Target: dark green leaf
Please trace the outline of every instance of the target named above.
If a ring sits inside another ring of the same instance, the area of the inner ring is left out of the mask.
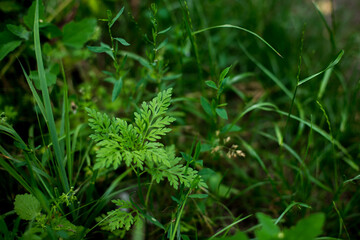
[[[57,75],[49,71],[49,69],[47,69],[45,73],[47,85],[48,88],[56,83]],[[41,90],[40,81],[39,76],[37,71],[31,71],[29,77],[34,81],[35,87],[39,90]]]
[[[221,85],[224,79],[228,73],[231,67],[232,66],[229,67],[224,69],[221,73],[219,80],[219,87]]]
[[[158,35],[163,34],[169,31],[172,27],[171,26],[159,32],[158,31]]]
[[[221,103],[223,104],[219,104],[217,107],[219,108],[224,107],[228,105],[227,103]]]
[[[113,89],[112,96],[112,101],[114,102],[120,93],[123,85],[123,82],[122,77],[117,81],[116,82]]]
[[[188,198],[194,198],[201,199],[209,197],[208,196],[208,194],[193,194],[188,196],[190,197]]]
[[[64,34],[63,35],[63,41],[66,46],[77,48],[81,48],[90,39],[94,32],[96,27],[96,19],[94,18],[85,18],[78,22],[73,22],[73,21],[65,25],[63,29]]]
[[[214,82],[210,80],[206,81],[205,80],[206,85],[217,90],[218,88],[215,83],[216,82]]]
[[[228,120],[228,118],[227,111],[225,109],[221,108],[216,108],[216,112],[218,116],[219,116],[223,119]]]
[[[13,34],[7,30],[0,32],[0,60],[1,60],[9,53],[15,49],[21,44],[21,40]]]
[[[23,26],[18,26],[11,24],[7,24],[6,26],[9,31],[15,35],[26,40],[28,40],[30,36],[30,32],[26,30]]]
[[[230,124],[225,125],[223,128],[222,128],[220,132],[223,134],[225,133],[234,132],[240,131],[242,129],[239,126]]]
[[[118,13],[111,21],[109,25],[110,29],[113,25],[118,19],[122,14],[124,10],[124,7],[122,7]]]
[[[63,34],[61,30],[55,25],[50,23],[45,23],[40,26],[40,32],[44,35],[49,39],[58,38],[56,37],[61,37]]]
[[[198,172],[198,173],[202,178],[205,182],[206,181],[213,175],[217,173],[216,172],[209,168],[203,168],[203,169]]]
[[[162,41],[156,49],[156,51],[160,50],[162,48],[167,44],[168,41],[167,37],[163,42]]]
[[[190,238],[186,235],[181,235],[182,240],[190,240]]]
[[[13,12],[21,10],[21,5],[19,3],[12,1],[1,1],[0,4],[0,11],[7,13],[9,12]]]
[[[278,239],[278,234],[279,236],[280,231],[279,227],[275,225],[272,219],[268,216],[262,213],[257,213],[256,216],[258,220],[262,227],[261,229],[255,232],[257,238],[263,240],[269,240]]]
[[[106,74],[106,75],[114,77],[114,74],[113,73],[109,71],[103,70],[102,73]]]
[[[175,74],[173,75],[169,75],[162,78],[162,80],[167,81],[168,81],[180,78],[182,75],[183,74]]]
[[[93,52],[98,53],[105,53],[109,55],[113,60],[115,59],[111,48],[107,44],[103,43],[100,43],[100,46],[87,46],[88,49]]]
[[[205,98],[201,96],[201,100],[200,98],[201,104],[204,110],[208,115],[213,116],[213,114],[212,109],[210,104]]]
[[[110,83],[111,83],[115,85],[115,83],[118,81],[113,77],[108,77],[103,80]]]
[[[312,240],[314,239],[322,233],[322,228],[324,224],[325,220],[325,215],[322,213],[315,213],[317,214],[313,214],[306,218],[300,220],[295,226],[285,230],[284,233],[286,239],[289,240]]]
[[[210,144],[203,144],[202,143],[200,152],[204,152],[209,151],[213,148],[212,147]]]
[[[12,41],[5,43],[1,43],[0,46],[0,61],[7,55],[12,51],[16,49],[20,45],[22,41],[20,40],[14,40],[16,41]]]
[[[180,200],[173,196],[171,196],[171,199],[177,203],[179,204],[182,202]]]
[[[114,38],[114,39],[124,46],[129,46],[130,45],[125,39],[121,38]]]

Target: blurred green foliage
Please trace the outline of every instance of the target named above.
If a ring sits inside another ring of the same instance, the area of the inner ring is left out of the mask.
[[[291,239],[298,234],[309,239],[322,235],[328,237],[344,239],[360,238],[358,227],[359,203],[360,193],[358,189],[360,149],[360,109],[358,53],[360,40],[358,11],[360,3],[348,0],[339,2],[327,0],[308,1],[264,0],[202,0],[127,1],[65,0],[39,1],[39,29],[46,81],[61,149],[66,153],[66,173],[74,186],[78,201],[69,206],[60,200],[62,195],[67,193],[55,178],[49,177],[49,184],[56,187],[47,191],[37,185],[37,201],[48,208],[57,207],[48,217],[28,224],[13,214],[15,196],[28,191],[13,178],[8,169],[14,169],[30,183],[34,184],[33,174],[44,176],[58,176],[52,167],[55,157],[47,120],[42,118],[41,108],[35,101],[19,62],[23,65],[36,92],[42,93],[35,50],[34,33],[35,1],[0,1],[0,77],[1,149],[0,190],[3,194],[1,200],[0,237],[12,239],[19,237],[75,238],[85,235],[89,238],[116,239],[117,237],[143,239],[175,238],[190,239],[225,238],[244,239],[255,236],[259,239]],[[152,99],[157,93],[173,87],[173,101],[168,115],[176,119],[171,131],[161,142],[175,146],[177,152],[192,168],[196,168],[209,187],[187,195],[185,191],[152,185],[149,176],[137,177],[121,166],[117,169],[94,169],[96,152],[100,150],[89,138],[91,131],[87,126],[86,106],[125,120],[138,110],[142,102]],[[114,208],[110,201],[120,196],[135,199],[132,206],[145,217],[128,232],[118,230],[111,233],[101,231],[95,219]],[[149,203],[144,211],[144,206],[133,205],[140,201],[138,179],[145,184],[139,188],[149,192]],[[52,228],[42,235],[40,229],[46,225]],[[280,53],[280,58],[266,43]],[[272,218],[280,219],[274,225]],[[240,221],[244,216],[255,215]],[[74,234],[74,229],[84,235]]]

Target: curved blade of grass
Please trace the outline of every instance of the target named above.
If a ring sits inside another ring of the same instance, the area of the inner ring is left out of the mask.
[[[348,152],[345,147],[342,146],[340,142],[335,139],[332,139],[331,135],[326,132],[319,127],[303,119],[283,111],[279,110],[274,104],[268,103],[258,103],[251,106],[241,113],[238,116],[233,122],[232,125],[234,125],[247,113],[251,111],[256,109],[260,109],[266,111],[273,111],[279,113],[280,115],[287,116],[295,120],[296,120],[312,129],[316,132],[318,133],[331,143],[333,143],[336,147],[342,151],[347,158],[343,158],[343,162],[344,160],[348,165],[354,169],[354,170],[359,171],[359,167],[352,159],[352,157]]]
[[[346,226],[343,218],[342,215],[338,209],[336,205],[335,201],[332,202],[335,210],[338,215],[340,224],[339,235],[340,237],[342,233],[342,228],[344,228],[346,234],[348,239],[351,239]]]
[[[268,176],[272,184],[273,182],[273,180],[266,166],[260,157],[254,149],[254,148],[250,146],[247,142],[241,139],[242,143],[242,144],[250,155],[256,159],[263,170]]]
[[[311,208],[312,207],[304,203],[296,202],[292,202],[284,211],[278,218],[275,222],[275,225],[277,225],[280,221],[291,208],[297,205],[300,206],[307,208]]]
[[[344,50],[341,50],[338,54],[336,58],[323,70],[304,79],[298,82],[298,86],[299,86],[305,83],[321,74],[329,69],[333,68],[333,67],[339,63],[344,53]]]
[[[63,187],[65,192],[67,192],[70,190],[68,181],[63,160],[63,154],[60,148],[54,119],[53,115],[49,93],[47,86],[47,84],[42,56],[41,50],[39,28],[39,0],[36,0],[36,6],[34,22],[34,42],[36,59],[37,63],[41,89],[44,103],[45,107],[45,112],[48,120],[50,136],[53,144],[55,155],[57,162],[57,170],[59,174],[60,181]]]
[[[306,169],[307,169],[307,167],[303,160],[301,158],[296,152],[295,150],[290,147],[290,146],[285,143],[282,143],[282,145],[289,153],[295,157],[295,158],[300,164],[302,166]],[[269,134],[262,131],[257,132],[257,133],[269,139],[275,141],[273,142],[278,142],[278,139],[275,137]]]
[[[22,149],[22,150],[26,150],[30,151],[23,140],[22,139],[14,129],[9,124],[0,122],[0,132],[2,132],[12,138],[21,145]]]
[[[312,2],[318,13],[328,32],[330,37],[330,39],[332,46],[333,50],[337,49],[336,44],[333,31],[328,24],[326,19],[322,12],[319,8],[318,4],[314,1],[312,1]]]
[[[283,84],[279,78],[278,78],[269,70],[253,57],[245,48],[242,44],[238,42],[239,47],[240,47],[250,60],[256,64],[274,83],[279,86],[279,88],[283,90],[286,95],[290,98],[294,97],[293,96],[293,95],[289,89]]]
[[[349,179],[345,181],[344,180],[344,184],[346,184],[350,182],[357,181],[355,180],[360,180],[360,175],[357,175],[356,177]]]
[[[63,104],[64,108],[63,109],[65,118],[63,119],[65,124],[65,134],[66,138],[65,140],[66,150],[67,166],[69,181],[70,185],[72,185],[73,169],[73,158],[71,148],[71,144],[70,135],[71,137],[70,128],[69,109],[68,88],[65,72],[64,67],[62,61],[60,61],[61,70],[63,78],[64,83],[63,92],[64,99],[63,100]]]
[[[277,106],[271,103],[267,102],[262,102],[254,104],[249,107],[248,107],[238,115],[238,116],[233,122],[231,127],[237,123],[243,116],[250,112],[254,110],[259,109],[267,111],[278,110]]]
[[[252,214],[251,214],[247,216],[238,220],[237,220],[224,228],[210,237],[209,240],[212,239],[221,234],[230,228],[239,223],[252,216]]]
[[[320,100],[323,96],[325,92],[325,90],[327,86],[330,79],[330,77],[333,71],[333,68],[329,68],[331,69],[326,70],[324,74],[323,78],[321,82],[320,88],[318,92],[317,99],[319,99]]]
[[[287,131],[287,128],[289,120],[289,116],[292,112],[295,101],[296,96],[298,87],[298,85],[297,85],[300,79],[301,68],[302,62],[302,57],[304,41],[305,29],[305,24],[303,27],[301,39],[300,44],[299,58],[298,65],[298,69],[296,77],[296,84],[295,89],[293,94],[291,103],[289,111],[289,114],[286,120],[286,123],[284,129],[284,135]]]
[[[316,125],[310,123],[310,122],[293,115],[290,115],[286,112],[280,110],[276,110],[274,111],[282,115],[287,116],[289,115],[289,117],[302,123],[311,128],[311,126],[313,130],[318,133],[331,143],[332,143],[340,150],[341,150],[348,159],[344,158],[343,159],[348,165],[354,169],[354,170],[359,171],[359,166],[353,161],[351,156],[348,152],[345,147],[342,146],[340,142],[339,143],[336,139],[332,139],[331,135],[326,132]]]
[[[281,54],[266,41],[264,39],[254,32],[242,27],[237,26],[229,24],[226,24],[222,25],[214,26],[199,30],[192,33],[192,35],[196,35],[196,34],[204,32],[212,29],[225,28],[233,28],[239,30],[244,31],[254,36],[260,40],[266,45],[279,56],[282,58],[283,58]]]

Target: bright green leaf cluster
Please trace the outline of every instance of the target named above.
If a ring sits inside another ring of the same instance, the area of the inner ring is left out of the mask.
[[[150,103],[143,102],[139,111],[135,115],[135,124],[129,124],[124,120],[117,118],[110,118],[106,114],[97,112],[91,109],[86,109],[89,116],[89,126],[96,132],[90,136],[96,142],[98,147],[96,162],[94,168],[96,169],[114,167],[116,170],[123,162],[128,167],[133,166],[137,167],[143,171],[146,165],[145,171],[152,175],[154,179],[158,183],[166,178],[176,190],[181,183],[186,187],[191,187],[194,182],[198,186],[206,187],[206,184],[200,178],[197,171],[187,166],[178,163],[181,159],[175,157],[175,149],[172,147],[165,148],[163,144],[157,142],[163,136],[172,130],[168,126],[176,119],[166,115],[168,109],[170,105],[172,89],[161,91]]]
[[[197,171],[189,167],[179,164],[181,158],[175,157],[175,151],[174,146],[170,147],[166,148],[167,154],[169,157],[170,167],[164,166],[164,165],[157,167],[148,169],[148,172],[153,176],[154,180],[158,183],[165,178],[167,178],[171,186],[172,186],[176,189],[178,189],[179,184],[184,184],[184,186],[190,188],[192,184],[198,179],[199,180],[198,187],[207,187],[206,183],[201,179],[200,179]]]
[[[158,94],[149,104],[145,102],[142,104],[142,108],[139,113],[135,113],[135,125],[129,124],[124,120],[117,118],[110,119],[106,114],[102,114],[90,109],[86,109],[90,118],[89,123],[90,127],[96,132],[90,137],[96,141],[100,149],[97,153],[97,162],[95,165],[95,169],[113,166],[116,169],[123,161],[127,166],[134,165],[143,170],[144,162],[151,166],[155,163],[161,165],[171,166],[170,165],[164,146],[161,143],[155,142],[172,129],[165,127],[176,119],[165,115],[170,103],[172,89],[168,89]]]

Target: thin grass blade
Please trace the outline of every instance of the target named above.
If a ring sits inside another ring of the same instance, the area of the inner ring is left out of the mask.
[[[195,35],[212,29],[225,28],[233,28],[239,30],[244,31],[254,36],[260,40],[266,45],[279,56],[282,58],[283,58],[281,54],[273,47],[266,41],[264,39],[254,32],[242,27],[237,26],[229,24],[223,24],[225,25],[221,25],[210,27],[196,31],[191,34]]]
[[[55,123],[53,115],[49,93],[47,86],[47,84],[42,56],[40,41],[39,26],[39,0],[36,0],[36,6],[34,22],[34,38],[35,52],[41,89],[44,103],[45,107],[45,112],[47,117],[49,130],[54,149],[57,165],[57,170],[59,174],[60,181],[63,187],[65,192],[69,192],[69,185],[67,177],[63,160],[63,155],[60,149]]]
[[[299,80],[298,86],[299,86],[309,81],[314,78],[323,73],[329,69],[333,68],[333,67],[339,63],[344,53],[344,52],[342,49],[338,54],[334,61],[333,61],[323,70],[308,77],[300,81]]]

